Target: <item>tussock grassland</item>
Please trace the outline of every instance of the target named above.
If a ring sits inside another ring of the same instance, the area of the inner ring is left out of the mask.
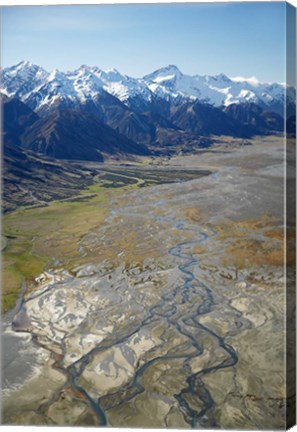
[[[33,282],[35,277],[44,270],[45,266],[63,265],[67,267],[74,265],[81,255],[79,249],[78,242],[81,237],[101,224],[107,215],[107,205],[111,192],[97,185],[93,185],[81,194],[86,195],[92,192],[92,196],[85,202],[76,201],[55,201],[45,207],[35,208],[22,208],[3,217],[3,233],[8,242],[3,255],[2,295],[4,312],[13,307],[19,294],[23,277],[29,282]]]
[[[224,265],[229,266],[233,266],[240,269],[255,266],[284,266],[284,253],[285,243],[284,230],[280,222],[265,215],[258,220],[247,220],[235,222],[227,221],[215,229],[219,232],[219,238],[226,242]],[[287,264],[292,265],[295,261],[295,252],[292,248],[288,247]],[[290,230],[287,236],[288,245],[295,239],[295,230]]]
[[[119,202],[118,206],[126,204],[126,193],[139,187],[190,180],[208,175],[209,171],[177,169],[163,170],[150,168],[146,170],[105,166],[104,170],[99,170],[94,179],[95,183],[82,190],[78,188],[77,195],[63,200],[53,201],[46,205],[40,203],[30,207],[20,207],[13,212],[5,215],[3,219],[3,242],[7,244],[3,252],[2,301],[4,311],[8,310],[14,306],[20,291],[22,281],[24,277],[30,286],[34,286],[34,278],[47,267],[52,268],[62,266],[69,270],[75,265],[87,262],[110,260],[116,265],[119,260],[117,255],[125,250],[125,256],[120,260],[125,262],[127,267],[143,262],[146,258],[161,257],[164,251],[157,250],[156,231],[152,228],[147,237],[143,236],[142,226],[138,226],[138,222],[134,220],[135,230],[131,232],[131,227],[121,223],[120,219],[108,234],[112,240],[108,247],[104,246],[97,240],[94,245],[88,238],[88,233],[92,233],[92,239],[110,212],[109,201],[116,197]]]

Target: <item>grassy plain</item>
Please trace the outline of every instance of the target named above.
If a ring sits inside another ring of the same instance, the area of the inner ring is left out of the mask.
[[[62,200],[55,200],[44,205],[23,206],[12,212],[5,215],[3,219],[3,231],[2,246],[6,245],[3,252],[2,269],[2,305],[4,312],[14,307],[20,292],[23,278],[26,279],[29,289],[33,286],[35,277],[47,268],[58,268],[62,267],[69,270],[76,265],[89,261],[109,259],[116,260],[119,250],[125,249],[126,253],[125,261],[127,265],[135,260],[141,263],[145,257],[141,256],[135,257],[141,240],[131,231],[129,226],[125,227],[125,233],[119,232],[116,240],[116,248],[109,248],[93,250],[87,246],[82,250],[79,243],[90,232],[96,232],[109,214],[109,200],[122,197],[127,192],[135,189],[158,184],[189,180],[209,174],[211,171],[185,170],[161,170],[153,167],[148,169],[106,166],[98,171],[93,184],[84,189],[78,189],[75,196]]]
[[[69,267],[75,265],[77,259],[81,257],[78,245],[79,239],[89,231],[94,229],[101,224],[107,214],[106,205],[111,195],[110,191],[104,188],[99,184],[94,184],[80,194],[87,199],[82,202],[73,200],[65,201],[55,201],[44,207],[21,208],[10,214],[5,215],[3,219],[3,234],[8,241],[3,256],[3,306],[4,312],[13,307],[19,294],[23,277],[30,283],[34,282],[34,277],[41,273],[46,266],[62,266]],[[112,193],[117,193],[114,189]]]

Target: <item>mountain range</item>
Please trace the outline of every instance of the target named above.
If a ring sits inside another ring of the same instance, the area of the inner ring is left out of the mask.
[[[23,61],[16,65],[1,70],[0,91],[2,95],[4,120],[4,144],[13,145],[59,159],[92,160],[103,161],[106,155],[142,155],[161,152],[165,153],[194,148],[205,143],[205,138],[214,135],[228,135],[236,137],[248,137],[260,134],[278,133],[284,130],[284,108],[286,99],[287,115],[294,118],[296,90],[281,83],[260,83],[256,79],[230,78],[223,74],[214,76],[204,75],[191,76],[184,74],[174,65],[161,68],[141,78],[133,78],[123,74],[114,69],[104,71],[96,67],[82,66],[74,71],[64,72],[56,70],[49,72],[42,68],[27,61]],[[290,126],[293,119],[288,119]]]

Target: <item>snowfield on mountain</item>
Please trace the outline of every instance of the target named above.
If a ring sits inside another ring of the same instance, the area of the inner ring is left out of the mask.
[[[37,112],[46,106],[48,107],[62,101],[68,106],[74,107],[78,104],[92,99],[105,92],[115,97],[129,107],[135,106],[135,99],[141,99],[142,103],[152,102],[159,99],[174,101],[196,101],[211,104],[217,107],[238,103],[254,103],[283,115],[284,98],[286,94],[289,102],[295,101],[295,89],[282,83],[261,83],[256,78],[228,77],[222,73],[214,76],[206,75],[197,75],[191,76],[183,73],[174,65],[163,67],[141,78],[133,78],[120,73],[116,69],[102,70],[97,67],[91,67],[84,65],[73,71],[63,72],[56,70],[48,72],[42,68],[27,61],[23,61],[15,66],[4,68],[1,72],[1,82],[0,91],[8,97],[17,97],[27,104]]]

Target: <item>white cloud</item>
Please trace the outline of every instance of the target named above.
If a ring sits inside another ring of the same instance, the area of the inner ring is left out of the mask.
[[[260,81],[254,76],[246,78],[247,77],[238,76],[236,77],[231,77],[231,80],[235,82],[246,82],[255,87],[257,87],[260,83]]]

